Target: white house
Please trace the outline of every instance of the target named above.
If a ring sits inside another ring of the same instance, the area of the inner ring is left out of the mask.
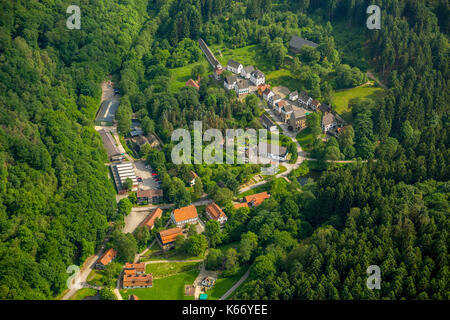
[[[209,220],[214,220],[218,222],[222,225],[226,223],[227,219],[228,219],[226,215],[223,211],[216,203],[212,202],[212,203],[205,207],[206,216],[207,216]]]
[[[326,133],[330,130],[335,128],[337,124],[336,120],[333,114],[331,113],[327,113],[323,116],[322,121],[322,129],[324,133]]]
[[[274,96],[273,90],[272,92],[268,87],[265,91],[264,89],[263,95],[262,95],[264,100],[267,101],[269,101],[270,97]]]
[[[236,82],[235,86],[235,90],[238,96],[244,95],[249,93],[249,84],[247,80],[243,79],[240,79]]]
[[[250,79],[250,74],[256,69],[252,66],[246,66],[248,67],[244,67],[240,73],[241,76],[246,79]]]
[[[269,106],[270,104],[273,108],[276,104],[276,103],[280,102],[282,99],[280,95],[276,94],[275,94],[270,97],[269,98]]]
[[[250,76],[250,80],[253,84],[257,86],[265,83],[265,77],[264,73],[257,69],[252,72],[251,72]]]
[[[309,106],[313,100],[308,94],[307,92],[303,91],[299,94],[298,101],[300,105]]]
[[[298,91],[294,91],[290,93],[289,96],[289,100],[294,101],[298,100]]]
[[[198,215],[196,207],[193,205],[189,205],[189,206],[173,210],[171,214],[171,219],[174,224],[178,227],[181,227],[188,223],[196,223],[198,220]]]
[[[237,77],[235,76],[227,76],[224,81],[224,85],[225,89],[230,90],[234,89],[237,82]]]
[[[229,60],[227,66],[227,70],[228,70],[236,74],[240,74],[243,68],[243,65],[233,60]]]

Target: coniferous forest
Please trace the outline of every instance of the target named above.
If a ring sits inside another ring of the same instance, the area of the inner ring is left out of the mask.
[[[82,15],[81,30],[68,30],[66,25],[68,1],[0,0],[0,299],[54,299],[66,289],[67,267],[73,264],[80,265],[102,245],[111,224],[123,222],[123,214],[117,210],[114,187],[108,175],[107,156],[100,137],[94,128],[94,120],[101,98],[100,83],[111,74],[115,76],[122,96],[117,116],[119,132],[129,131],[132,113],[143,121],[149,121],[166,145],[165,149],[149,154],[149,162],[166,176],[174,167],[165,160],[170,158],[170,134],[178,127],[191,128],[193,120],[203,120],[205,128],[258,127],[256,107],[251,99],[240,101],[220,88],[208,88],[203,80],[199,89],[183,88],[175,92],[170,89],[171,69],[198,62],[202,56],[197,44],[199,36],[211,45],[220,44],[230,48],[258,45],[266,47],[263,58],[272,61],[274,66],[282,65],[287,55],[287,44],[295,29],[319,44],[318,53],[304,52],[293,66],[298,86],[325,101],[332,91],[341,89],[345,72],[352,72],[351,86],[363,83],[360,70],[347,71],[345,52],[336,46],[332,24],[342,22],[350,29],[360,27],[365,38],[364,47],[370,66],[389,90],[379,101],[353,101],[354,136],[352,147],[362,160],[346,166],[329,166],[317,180],[302,187],[277,180],[270,182],[271,198],[252,210],[225,208],[229,219],[223,231],[222,244],[241,241],[240,263],[251,268],[252,276],[236,292],[234,299],[450,299],[450,204],[450,143],[448,45],[448,2],[444,0],[241,0],[174,0],[80,1]],[[380,30],[368,30],[366,9],[371,3],[382,7],[382,26]],[[382,290],[369,290],[366,285],[368,265],[379,265],[382,272]],[[231,195],[244,172],[227,170],[222,174]],[[218,199],[229,195],[205,177],[205,192]],[[166,177],[162,180],[166,195],[174,179]],[[196,167],[199,176],[215,176],[207,169]]]

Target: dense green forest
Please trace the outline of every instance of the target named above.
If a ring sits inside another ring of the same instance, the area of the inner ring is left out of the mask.
[[[161,171],[166,197],[183,205],[193,200],[184,187],[190,167],[179,167],[168,164],[171,132],[178,127],[191,128],[193,120],[203,120],[204,128],[259,127],[257,106],[251,98],[241,102],[221,88],[202,80],[200,90],[184,88],[174,93],[168,90],[171,79],[170,69],[198,62],[201,57],[196,41],[200,36],[209,44],[220,44],[232,48],[255,44],[265,47],[264,58],[272,62],[274,69],[287,64],[287,44],[294,33],[320,44],[316,51],[305,50],[287,65],[294,71],[296,85],[321,101],[330,101],[334,90],[358,85],[366,80],[358,68],[342,64],[342,53],[336,50],[332,22],[344,21],[349,28],[362,28],[366,38],[364,49],[370,57],[369,65],[390,88],[381,102],[358,100],[352,102],[354,136],[342,138],[316,150],[318,154],[337,149],[347,157],[376,158],[368,163],[328,169],[320,179],[301,188],[297,183],[286,184],[277,180],[270,183],[271,199],[256,209],[235,211],[229,203],[238,186],[257,170],[249,165],[236,168],[194,167],[205,184],[193,194],[200,195],[204,187],[230,216],[220,242],[240,241],[239,262],[252,268],[251,276],[234,297],[245,299],[449,299],[449,150],[448,3],[444,0],[351,0],[256,0],[234,1],[217,0],[81,1],[82,30],[68,30],[65,25],[69,1],[2,1],[0,7],[0,299],[50,299],[65,290],[66,266],[80,263],[97,249],[105,237],[110,221],[121,220],[123,214],[117,212],[113,187],[104,164],[107,160],[100,138],[93,128],[93,120],[100,101],[100,82],[111,74],[117,75],[122,98],[117,116],[119,132],[125,134],[130,130],[132,112],[168,144],[161,152],[148,153],[149,162]],[[378,4],[382,7],[382,30],[368,30],[365,26],[367,5]],[[382,289],[371,291],[365,287],[367,265],[378,264],[382,272]],[[206,76],[206,71],[199,68],[195,75]]]
[[[107,168],[103,164],[108,160],[101,141],[93,126],[93,120],[100,101],[100,82],[109,74],[117,71],[142,23],[146,5],[144,1],[135,1],[133,5],[118,4],[111,1],[82,1],[82,30],[68,30],[66,25],[68,1],[0,1],[0,240],[0,299],[50,299],[66,289],[67,265],[80,264],[98,248],[105,237],[109,221],[115,220],[117,215],[113,184],[108,180]]]

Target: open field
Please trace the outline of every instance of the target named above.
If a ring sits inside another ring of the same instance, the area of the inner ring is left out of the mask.
[[[149,256],[145,255],[146,256],[141,259],[141,262],[149,261],[162,260],[196,260],[203,259],[204,257],[204,253],[201,254],[197,256],[190,256],[186,254],[178,254],[173,250],[164,252],[162,252],[159,254],[153,254]],[[156,248],[156,247],[160,248],[157,243],[153,246]],[[158,251],[157,249],[156,252]]]
[[[236,275],[228,277],[223,277],[225,278],[220,277],[217,279],[212,289],[207,291],[208,296],[208,300],[217,300],[221,298],[242,276],[245,272],[246,271],[245,269],[241,267],[239,271],[238,271]]]
[[[210,65],[203,54],[202,55],[199,61],[194,63],[189,64],[183,67],[176,68],[170,69],[171,77],[170,85],[169,86],[169,90],[173,92],[177,92],[180,88],[184,87],[186,83],[191,77],[191,72],[194,66],[199,64],[203,64],[209,75],[213,71]]]
[[[169,263],[154,263],[146,265],[146,273],[152,273],[154,278],[155,279],[162,278],[185,272],[194,270],[198,270],[199,262],[173,262]]]
[[[134,294],[138,296],[140,300],[193,300],[195,296],[184,296],[184,288],[185,284],[192,284],[194,281],[198,273],[198,270],[192,270],[190,271],[181,273],[171,276],[159,279],[154,279],[152,288],[126,289],[119,291],[124,299],[128,299],[128,295]]]
[[[83,288],[79,290],[69,299],[72,300],[83,300],[84,298],[89,296],[93,296],[97,294],[97,290],[89,288]]]
[[[384,95],[384,91],[382,88],[371,86],[363,86],[354,88],[337,91],[334,98],[333,102],[336,106],[336,112],[340,114],[346,121],[351,123],[352,121],[351,111],[348,106],[350,100],[358,97],[363,98],[369,98],[377,101]]]

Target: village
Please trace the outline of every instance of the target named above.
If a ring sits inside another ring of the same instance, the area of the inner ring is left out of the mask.
[[[154,274],[145,270],[150,266],[159,263],[190,263],[194,260],[146,260],[147,252],[157,252],[164,256],[173,251],[176,243],[181,238],[186,238],[192,227],[200,234],[205,231],[205,223],[209,220],[217,221],[222,229],[227,222],[228,218],[223,209],[205,195],[198,201],[187,206],[176,209],[171,205],[162,203],[164,195],[157,171],[143,160],[134,159],[129,153],[131,148],[138,153],[141,148],[161,148],[163,143],[155,133],[144,134],[139,121],[133,119],[129,138],[125,142],[118,136],[115,115],[119,106],[120,96],[112,81],[103,83],[103,92],[102,103],[96,117],[96,129],[101,137],[110,161],[109,166],[112,178],[117,191],[116,201],[126,198],[131,192],[136,194],[136,204],[125,218],[124,233],[132,233],[140,226],[152,231],[157,220],[169,215],[165,220],[165,228],[157,233],[155,239],[144,252],[137,254],[134,261],[125,262],[119,276],[114,293],[120,301],[125,298],[132,300],[140,299],[135,293],[128,294],[129,290],[155,288]],[[230,59],[224,68],[203,40],[199,38],[199,45],[213,69],[211,78],[218,83],[222,82],[226,91],[235,91],[238,99],[244,99],[247,95],[254,94],[259,98],[264,111],[260,118],[261,123],[268,131],[273,132],[279,129],[296,143],[299,156],[295,164],[289,165],[287,148],[281,146],[277,148],[267,144],[267,153],[262,155],[271,161],[276,160],[288,166],[287,172],[276,175],[286,177],[288,173],[300,165],[306,158],[295,137],[296,133],[306,128],[306,118],[310,113],[322,112],[322,133],[337,137],[346,124],[344,120],[326,104],[310,97],[306,91],[291,91],[284,86],[272,87],[266,81],[264,73],[253,66],[245,66],[238,62]],[[199,273],[193,282],[184,285],[183,296],[201,300],[208,299],[207,291],[213,289],[219,273],[205,270],[204,257],[197,260]],[[92,261],[85,273],[78,281],[86,288],[102,288],[89,283],[90,274],[101,272],[116,258],[117,250],[111,247],[97,255],[97,259]],[[257,207],[270,197],[270,193],[265,191],[243,197],[233,204],[235,209]],[[290,42],[290,49],[296,53],[305,45],[317,47],[313,42],[294,36]],[[248,269],[231,289],[219,298],[225,300],[249,276]],[[187,187],[194,187],[198,176],[194,171],[190,171],[191,179]],[[185,85],[199,89],[198,80],[189,79]],[[247,191],[262,185],[264,180],[241,189]],[[204,214],[199,215],[198,206],[204,206]],[[224,76],[224,71],[229,71],[230,75]]]

